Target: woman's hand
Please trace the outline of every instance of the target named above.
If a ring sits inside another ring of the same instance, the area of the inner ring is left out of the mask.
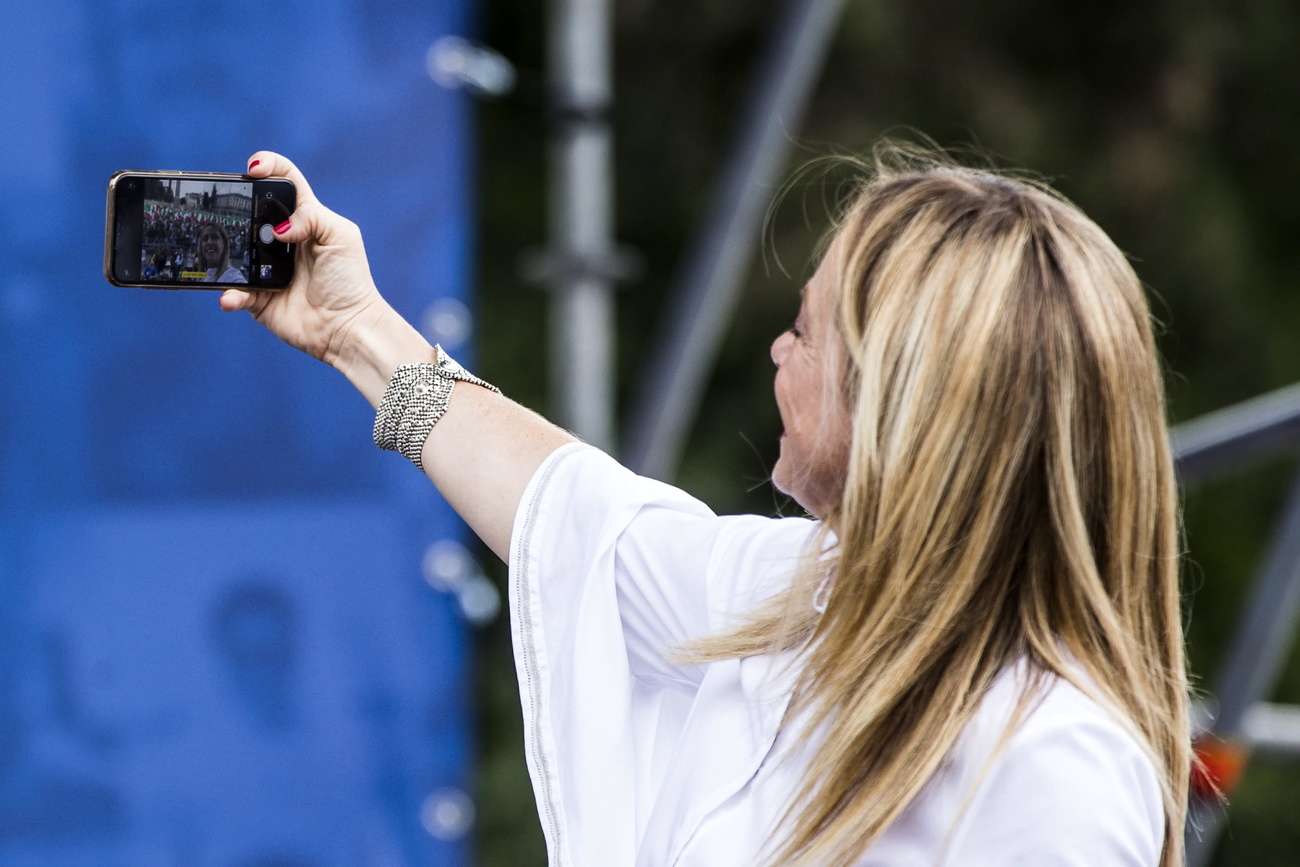
[[[381,297],[372,279],[358,227],[319,204],[302,174],[288,159],[268,151],[252,156],[247,174],[254,178],[285,177],[296,183],[298,203],[289,225],[277,238],[297,245],[294,280],[288,290],[278,291],[225,290],[220,305],[227,311],[246,310],[283,341],[338,368],[376,408],[395,369],[402,364],[435,361],[431,345]],[[465,383],[456,384],[447,409],[423,445],[422,461],[425,471],[451,505],[501,558],[508,556],[512,524],[522,494],[538,466],[552,451],[575,438],[495,392]]]
[[[304,176],[288,158],[262,150],[251,157],[247,174],[252,178],[282,177],[291,180],[297,188],[297,207],[283,231],[276,231],[276,239],[296,244],[294,280],[287,290],[270,291],[226,290],[219,301],[224,311],[248,310],[255,319],[288,344],[337,367],[340,358],[354,350],[350,343],[359,339],[358,333],[393,314],[373,283],[360,231],[356,225],[326,208],[317,200]]]

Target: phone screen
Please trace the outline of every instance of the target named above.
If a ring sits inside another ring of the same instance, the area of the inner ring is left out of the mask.
[[[126,176],[117,182],[114,275],[120,282],[140,285],[214,287],[284,288],[292,278],[292,254],[289,245],[275,241],[271,229],[290,217],[293,207],[293,183],[282,179],[259,181],[143,174]]]

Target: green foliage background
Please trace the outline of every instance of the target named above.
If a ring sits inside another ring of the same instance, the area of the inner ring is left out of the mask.
[[[828,152],[866,153],[882,135],[916,128],[944,146],[976,146],[1003,165],[1039,171],[1101,224],[1133,259],[1150,292],[1167,366],[1172,420],[1178,422],[1300,379],[1300,207],[1300,6],[1278,0],[1244,0],[1240,3],[1156,0],[1036,3],[1025,0],[850,0],[790,167]],[[664,293],[720,169],[757,56],[778,7],[772,0],[615,0],[617,194],[619,238],[643,251],[646,274],[619,295],[619,380],[623,406],[659,317]],[[755,265],[711,383],[678,482],[719,511],[772,513],[785,505],[765,482],[779,433],[766,346],[794,312],[813,246],[825,220],[821,191],[795,191],[776,214],[764,255]],[[518,256],[545,241],[545,125],[541,111],[518,100],[487,104],[481,109],[481,368],[510,395],[546,412],[546,297],[518,278]],[[1293,458],[1286,457],[1186,491],[1188,638],[1193,670],[1207,690],[1293,473]],[[505,623],[483,633],[481,680],[480,864],[544,865],[545,857],[523,761],[521,724]],[[1297,863],[1300,842],[1300,764],[1259,757],[1234,796],[1229,827],[1214,864],[1262,867]],[[482,37],[536,76],[544,67],[544,3],[487,0]],[[1273,700],[1300,703],[1300,670],[1294,649]]]

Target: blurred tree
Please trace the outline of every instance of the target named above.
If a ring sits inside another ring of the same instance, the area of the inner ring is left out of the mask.
[[[866,153],[882,135],[918,129],[945,146],[972,146],[1002,165],[1039,171],[1101,224],[1132,257],[1151,294],[1167,365],[1172,420],[1182,420],[1300,379],[1300,254],[1294,240],[1300,232],[1300,7],[1277,0],[1164,2],[1140,0],[1047,4],[1016,0],[860,0],[849,5],[791,166],[826,152]],[[692,4],[621,0],[615,9],[619,235],[646,254],[646,276],[619,296],[619,375],[624,400],[661,310],[663,291],[700,216],[729,141],[754,61],[778,5],[772,0],[705,0]],[[678,482],[720,511],[772,513],[786,506],[765,481],[779,433],[766,346],[793,313],[833,188],[797,187],[777,210],[709,387]],[[508,393],[545,412],[545,296],[520,282],[515,269],[519,252],[544,240],[544,118],[533,107],[504,101],[482,109],[481,367]],[[1283,496],[1293,461],[1284,459],[1187,491],[1189,643],[1193,667],[1202,684],[1210,680]],[[484,639],[481,864],[544,864],[545,858],[522,758],[522,731],[504,623]],[[1300,844],[1299,767],[1260,759],[1240,787],[1216,865],[1290,865]],[[486,4],[482,37],[528,71],[543,68],[543,4],[495,0]],[[1300,668],[1295,647],[1274,699],[1300,703]]]

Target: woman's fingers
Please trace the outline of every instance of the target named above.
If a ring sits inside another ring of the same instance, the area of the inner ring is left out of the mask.
[[[292,180],[297,189],[298,208],[305,203],[316,201],[313,191],[301,171],[286,157],[270,151],[258,151],[249,158],[246,174],[256,179],[271,177],[282,177]]]
[[[295,212],[288,220],[275,227],[277,240],[289,243],[312,241],[327,245],[360,243],[360,234],[355,225],[326,208],[317,200],[302,172],[286,157],[270,151],[259,151],[250,157],[247,173],[252,178],[282,177],[292,180],[297,190],[297,204]]]
[[[226,289],[220,297],[219,302],[222,309],[228,312],[235,312],[251,308],[254,302],[254,295],[246,290],[236,289]]]
[[[284,294],[282,292],[252,291],[232,288],[224,291],[218,300],[223,311],[230,312],[247,311],[256,319],[260,321],[273,296]]]
[[[232,288],[224,291],[219,300],[220,305],[224,311],[231,312],[246,310],[256,318],[260,317],[272,297],[283,293],[279,291],[254,291]]]
[[[289,243],[298,244],[310,241],[323,246],[339,246],[359,245],[361,241],[359,229],[350,221],[333,212],[316,201],[299,204],[298,208],[290,218],[274,228],[277,240]]]

